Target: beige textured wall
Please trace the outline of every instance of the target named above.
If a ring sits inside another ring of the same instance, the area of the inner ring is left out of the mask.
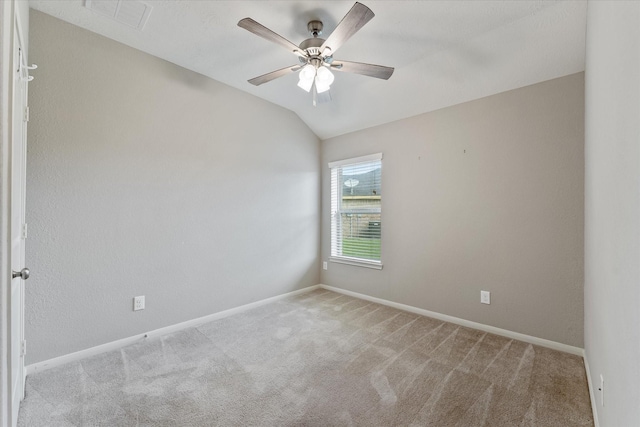
[[[584,106],[584,73],[579,73],[396,122],[326,140],[322,149],[323,196],[322,259],[328,260],[330,247],[329,238],[329,175],[327,162],[379,152],[384,154],[383,166],[382,261],[385,267],[380,271],[329,262],[329,269],[321,274],[321,283],[574,346],[583,346]],[[480,290],[491,291],[492,305],[480,305]]]
[[[30,87],[31,113],[29,140],[27,219],[30,225],[26,259],[32,272],[26,296],[26,336],[29,343],[29,364],[319,283],[319,141],[295,114],[220,83],[32,10],[31,15],[31,60],[40,67]],[[132,297],[146,294],[146,311],[132,312]]]
[[[601,427],[635,427],[640,425],[640,161],[640,2],[590,2],[588,10],[586,56],[585,198],[585,351],[595,389],[595,406]],[[600,375],[604,378],[604,407],[601,403]]]

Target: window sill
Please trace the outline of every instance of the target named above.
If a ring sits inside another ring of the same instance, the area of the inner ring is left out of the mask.
[[[344,264],[362,267],[380,270],[383,268],[383,264],[381,262],[361,260],[360,259],[345,257],[330,257],[328,261]]]

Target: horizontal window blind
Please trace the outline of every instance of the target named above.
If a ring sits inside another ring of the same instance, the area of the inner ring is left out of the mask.
[[[355,159],[336,162],[330,164],[331,172],[331,257],[345,260],[358,261],[363,261],[367,263],[380,264],[381,258],[381,211],[382,193],[381,189],[382,155],[378,154]]]

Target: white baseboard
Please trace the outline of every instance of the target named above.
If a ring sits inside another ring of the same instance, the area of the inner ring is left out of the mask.
[[[528,335],[507,330],[451,316],[407,305],[386,300],[334,287],[321,284],[321,288],[365,300],[388,306],[409,312],[425,316],[490,333],[548,348],[580,356],[584,355],[582,348],[572,346]]]
[[[599,421],[597,411],[597,403],[595,391],[595,386],[592,381],[591,373],[586,352],[583,352],[583,356],[588,385],[594,422],[594,427],[599,427]]]
[[[295,295],[321,288],[365,300],[396,308],[405,311],[445,321],[467,327],[480,330],[502,336],[584,357],[583,349],[552,341],[515,332],[439,313],[346,290],[321,284],[294,291],[247,304],[195,319],[176,324],[90,348],[26,366],[27,375],[106,352],[116,350],[144,339],[165,335],[233,315],[250,309]],[[595,403],[589,371],[587,366],[587,373],[592,401],[592,406],[596,418]],[[598,427],[595,417],[596,427]],[[585,357],[585,366],[587,362]]]
[[[144,339],[165,335],[226,317],[298,294],[309,292],[313,290],[318,289],[321,285],[315,285],[306,288],[286,293],[226,310],[202,317],[161,328],[148,332],[104,344],[44,361],[32,364],[25,367],[27,375],[79,360],[99,354],[119,349],[123,347]]]

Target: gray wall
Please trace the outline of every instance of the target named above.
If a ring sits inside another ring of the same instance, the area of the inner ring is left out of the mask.
[[[329,201],[329,178],[328,162],[378,152],[383,152],[382,261],[385,267],[381,271],[329,262],[329,269],[321,274],[321,283],[578,347],[583,345],[584,73],[572,75],[324,141],[322,151],[323,201]],[[322,259],[328,260],[330,247],[329,238],[330,206],[328,202],[322,204]],[[491,305],[480,304],[480,290],[491,290]]]
[[[592,380],[597,390],[600,384],[600,374],[604,377],[604,407],[600,402],[600,393],[596,390],[596,407],[601,427],[630,427],[640,425],[640,157],[640,2],[590,2],[588,10],[586,56],[585,203],[585,350]]]
[[[30,60],[40,66],[30,89],[31,116],[29,140],[27,220],[29,224],[27,260],[32,272],[26,294],[26,336],[29,342],[27,360],[29,364],[319,283],[319,139],[291,112],[187,70],[32,10]],[[146,311],[132,312],[132,297],[146,294]]]

